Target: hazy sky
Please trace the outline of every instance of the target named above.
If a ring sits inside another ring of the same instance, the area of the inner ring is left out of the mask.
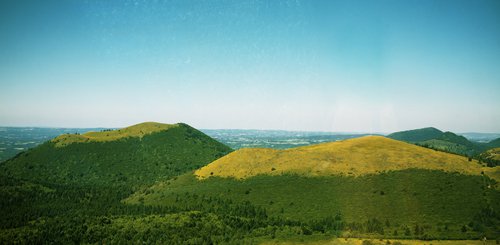
[[[185,122],[197,128],[243,128],[300,130],[385,132],[431,126],[454,131],[500,132],[500,1],[459,0],[399,1],[323,1],[233,0],[193,1],[189,0],[111,1],[27,1],[0,1],[0,126],[120,127],[144,121],[156,121],[168,123]]]

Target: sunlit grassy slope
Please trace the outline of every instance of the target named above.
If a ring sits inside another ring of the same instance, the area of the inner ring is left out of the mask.
[[[368,136],[359,138],[282,150],[248,148],[250,149],[241,149],[225,156],[196,171],[195,175],[202,180],[210,176],[233,177],[238,179],[247,178],[261,174],[272,175],[279,175],[290,173],[308,176],[327,176],[332,175],[359,176],[393,170],[401,170],[414,168],[455,172],[471,175],[479,175],[486,169],[475,160],[470,160],[465,157],[437,151],[380,136]]]
[[[500,170],[497,170],[500,168],[500,147],[498,148],[494,148],[486,151],[482,153],[477,157],[480,161],[484,162],[490,167],[495,167],[496,165],[497,172],[496,174],[500,175]]]
[[[73,143],[96,142],[100,142],[113,141],[129,137],[138,137],[140,138],[148,134],[161,131],[180,126],[177,124],[165,124],[153,122],[146,122],[138,124],[132,126],[116,130],[96,132],[88,132],[80,135],[74,134],[64,134],[57,137],[52,140],[55,144],[56,147],[66,146]]]
[[[500,161],[500,148],[495,148],[487,151],[482,154],[485,158],[497,161]]]

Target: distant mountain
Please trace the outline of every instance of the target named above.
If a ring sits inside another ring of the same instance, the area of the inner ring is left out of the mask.
[[[428,127],[426,128],[425,128],[396,132],[388,135],[387,137],[390,138],[397,140],[415,143],[433,139],[437,139],[443,135],[443,132],[433,127]]]
[[[420,145],[425,147],[470,157],[475,157],[482,152],[495,147],[500,147],[500,138],[487,143],[479,142],[472,142],[465,137],[448,131],[444,132],[435,128],[430,127],[426,128],[404,131],[393,133],[387,136],[390,138]]]
[[[469,132],[465,133],[459,133],[459,135],[461,135],[465,137],[469,140],[475,142],[486,143],[496,139],[500,138],[500,133],[482,133]]]
[[[442,133],[438,138],[435,139],[446,141],[451,143],[460,144],[469,147],[474,147],[474,144],[463,136],[458,135],[452,132],[447,131],[447,132]]]
[[[121,185],[134,186],[147,184],[195,169],[220,157],[230,152],[231,149],[186,124],[164,124],[148,122],[117,130],[105,130],[98,132],[89,132],[82,134],[64,134],[34,148],[22,153],[0,165],[0,170],[7,175],[17,178],[43,183],[48,183],[90,185]]]
[[[500,147],[500,138],[493,140],[487,143],[486,144],[487,147],[490,148],[496,148]]]

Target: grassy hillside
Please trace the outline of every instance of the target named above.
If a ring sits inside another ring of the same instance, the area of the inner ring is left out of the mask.
[[[230,152],[230,148],[216,141],[202,133],[185,124],[172,125],[153,123],[144,123],[123,129],[104,132],[94,132],[81,135],[63,135],[26,152],[22,153],[0,165],[0,170],[7,175],[22,179],[43,183],[71,184],[84,185],[120,185],[135,186],[153,183],[158,180],[168,178],[200,167]],[[84,137],[90,140],[83,142],[74,139],[81,139]]]
[[[480,154],[478,158],[483,162],[487,163],[488,166],[492,167],[496,166],[500,166],[500,148],[494,148]]]
[[[50,141],[54,143],[56,147],[62,147],[74,143],[97,142],[105,142],[114,141],[125,138],[132,137],[142,138],[143,136],[157,132],[168,130],[168,129],[178,127],[180,124],[165,124],[153,122],[145,122],[121,129],[115,130],[105,130],[97,132],[89,132],[82,134],[64,134],[57,137]]]
[[[440,170],[451,172],[458,172],[473,175],[480,175],[484,168],[475,160],[470,161],[465,157],[440,152],[380,136],[368,136],[359,138],[282,150],[266,149],[240,149],[205,166],[194,173],[201,179],[214,176],[241,178],[246,178],[262,174],[279,175],[290,173],[311,176],[347,175],[356,176],[378,173],[386,171],[414,168]]]
[[[438,138],[443,134],[443,132],[435,128],[431,127],[426,127],[428,128],[425,128],[396,132],[389,135],[386,137],[391,138],[397,140],[415,143]]]

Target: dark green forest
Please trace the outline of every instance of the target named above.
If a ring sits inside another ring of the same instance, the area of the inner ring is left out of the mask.
[[[479,160],[483,162],[489,163],[489,166],[496,166],[496,162],[492,161],[485,161],[485,158],[480,156],[480,154],[490,149],[500,147],[500,138],[484,143],[471,141],[464,137],[465,136],[458,135],[452,132],[444,132],[433,127],[424,128],[397,132],[388,135],[387,137],[394,139],[411,143],[431,149],[445,152],[464,156]]]

